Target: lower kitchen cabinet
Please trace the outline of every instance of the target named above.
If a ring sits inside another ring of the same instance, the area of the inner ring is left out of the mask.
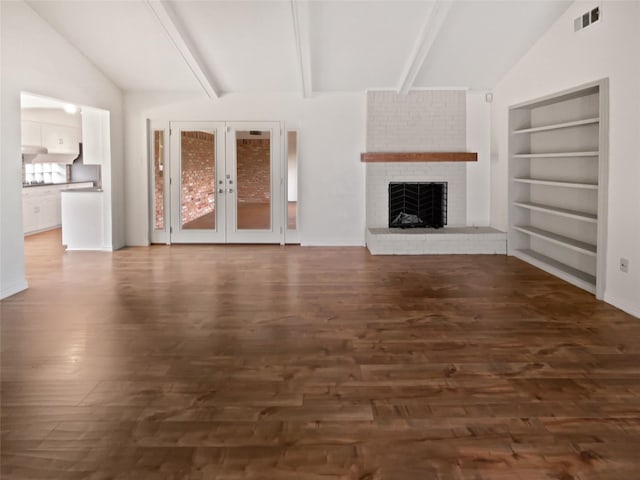
[[[61,191],[76,188],[84,188],[93,186],[93,182],[87,182],[83,183],[69,184],[46,186],[40,186],[23,188],[23,229],[25,235],[60,227],[61,225]]]
[[[60,192],[59,187],[31,187],[33,188],[23,190],[23,223],[24,233],[27,234],[58,227],[60,224]]]

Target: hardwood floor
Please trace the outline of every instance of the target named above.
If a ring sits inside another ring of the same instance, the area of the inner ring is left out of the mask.
[[[27,238],[29,290],[1,302],[2,394],[2,479],[216,479],[377,480],[486,479],[631,480],[640,477],[640,321],[545,273],[509,256],[370,256],[364,248],[312,248],[269,246],[159,246],[127,249],[113,253],[63,252],[57,231]]]
[[[244,204],[238,204],[237,221],[239,229],[270,229],[270,205],[263,203],[246,203]],[[215,226],[215,211],[211,212],[184,224],[183,229],[189,230],[194,229],[213,229]],[[287,209],[287,229],[296,229],[296,218],[297,202],[288,202]]]

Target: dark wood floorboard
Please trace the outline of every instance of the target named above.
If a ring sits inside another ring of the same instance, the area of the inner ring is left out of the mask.
[[[364,248],[312,248],[269,246],[159,246],[125,249],[114,253],[64,252],[57,230],[26,238],[30,289],[1,302],[1,479],[444,480],[631,480],[640,478],[640,321],[549,275],[513,258],[502,256],[370,256]]]

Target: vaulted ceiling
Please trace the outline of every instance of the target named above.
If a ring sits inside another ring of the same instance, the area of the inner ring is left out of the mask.
[[[401,92],[420,87],[462,87],[489,90],[568,7],[571,1],[518,1],[376,0],[372,1],[274,0],[195,0],[69,1],[27,1],[33,9],[124,91],[204,92],[213,97],[236,92],[300,92],[306,96],[324,92],[361,91],[368,89],[394,89]]]

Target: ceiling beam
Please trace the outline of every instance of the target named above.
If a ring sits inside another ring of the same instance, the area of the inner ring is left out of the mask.
[[[147,0],[147,3],[155,17],[167,34],[171,42],[175,47],[185,62],[187,66],[195,77],[209,98],[218,98],[218,93],[215,86],[215,82],[209,72],[205,69],[204,64],[198,57],[194,48],[183,33],[177,22],[173,13],[162,0]]]
[[[299,0],[290,0],[295,40],[302,85],[303,91],[303,95],[306,99],[312,95],[312,83],[311,60],[310,45],[308,23],[309,16],[308,13],[308,2]]]
[[[454,1],[448,0],[436,0],[428,14],[426,20],[414,46],[414,48],[405,66],[397,92],[406,95],[413,86],[414,82],[424,63],[438,35]]]

